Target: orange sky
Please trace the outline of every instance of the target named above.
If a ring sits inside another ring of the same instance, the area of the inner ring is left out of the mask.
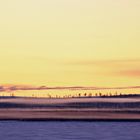
[[[107,87],[115,87],[138,86],[140,85],[140,27],[140,0],[119,0],[115,1],[109,0],[72,0],[68,1],[64,0],[52,0],[48,1],[44,0],[26,0],[22,1],[16,0],[5,0],[0,2],[0,65],[1,63],[0,72],[0,84],[25,85],[42,86],[42,85],[54,87],[55,86],[84,86]]]

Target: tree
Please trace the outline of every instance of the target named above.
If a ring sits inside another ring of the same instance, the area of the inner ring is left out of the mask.
[[[81,93],[79,93],[78,96],[81,97]]]
[[[85,93],[84,95],[86,98],[87,94],[87,93]]]
[[[99,96],[102,96],[102,93],[100,91]]]

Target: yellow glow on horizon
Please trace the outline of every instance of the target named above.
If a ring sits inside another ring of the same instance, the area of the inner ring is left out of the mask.
[[[140,58],[139,54],[140,50],[140,0],[119,0],[115,1],[109,0],[73,0],[69,1],[63,0],[26,0],[22,1],[16,0],[5,0],[0,2],[0,62],[1,66],[0,71],[0,84],[18,84],[35,85],[39,86],[43,85],[50,86],[107,86],[134,86],[140,84]]]

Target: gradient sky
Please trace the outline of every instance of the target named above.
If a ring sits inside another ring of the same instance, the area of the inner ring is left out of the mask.
[[[107,87],[140,86],[140,0],[63,0],[4,0],[0,2],[0,80],[0,84],[29,85],[34,85],[39,86],[43,85],[50,86],[100,86]]]

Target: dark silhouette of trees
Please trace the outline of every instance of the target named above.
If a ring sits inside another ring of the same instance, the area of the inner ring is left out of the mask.
[[[84,95],[86,98],[87,94],[87,93],[85,93]]]
[[[102,95],[101,91],[99,94],[100,98]]]

